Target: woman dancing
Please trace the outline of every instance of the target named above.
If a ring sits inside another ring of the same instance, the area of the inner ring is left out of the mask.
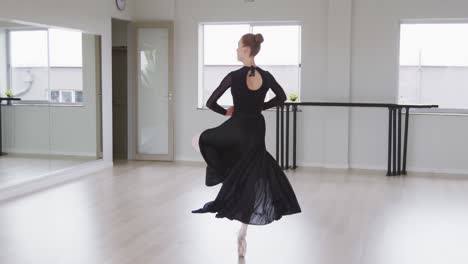
[[[199,136],[197,147],[207,164],[205,183],[208,187],[223,183],[216,198],[212,201],[205,203],[203,207],[191,213],[216,213],[215,217],[241,221],[241,227],[238,233],[238,253],[240,257],[244,257],[246,252],[246,234],[248,225],[265,225],[279,219],[285,215],[300,213],[301,210],[292,187],[286,176],[275,160],[266,149],[265,142],[265,121],[262,111],[284,103],[286,95],[271,73],[257,66],[254,59],[260,50],[263,39],[262,34],[244,34],[238,42],[237,59],[243,63],[242,67],[227,74],[206,102],[207,107],[220,114],[231,117],[217,127],[206,129]],[[234,105],[226,109],[220,106],[217,101],[230,86]],[[270,87],[276,96],[264,103],[266,94]]]

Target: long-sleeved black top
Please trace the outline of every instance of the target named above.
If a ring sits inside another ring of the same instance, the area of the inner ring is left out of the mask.
[[[239,69],[228,73],[223,79],[217,88],[213,92],[206,102],[206,106],[219,114],[226,115],[227,110],[219,105],[217,101],[230,86],[231,88],[231,93],[233,97],[234,109],[235,112],[257,113],[275,106],[280,105],[286,101],[286,95],[282,87],[277,82],[271,73],[262,69],[257,66],[244,66]],[[248,70],[252,71],[248,74],[255,74],[254,69],[257,69],[263,80],[262,85],[258,90],[250,90],[247,86],[247,81],[246,81]],[[266,102],[264,102],[266,94],[270,87],[276,96]]]

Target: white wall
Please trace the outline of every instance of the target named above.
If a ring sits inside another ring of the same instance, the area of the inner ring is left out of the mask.
[[[197,23],[204,21],[243,21],[296,20],[302,22],[302,101],[313,101],[396,102],[398,86],[398,41],[399,19],[421,18],[468,17],[468,2],[457,0],[440,1],[432,0],[389,1],[377,0],[296,0],[292,1],[258,0],[254,3],[244,4],[240,1],[216,0],[161,0],[157,1],[137,0],[135,18],[139,20],[174,19],[175,23],[175,159],[180,160],[202,160],[200,155],[191,148],[191,139],[194,134],[207,128],[219,125],[227,118],[210,111],[197,110],[197,42]],[[331,167],[352,167],[386,169],[388,113],[386,109],[360,109],[306,107],[298,116],[298,164]],[[468,140],[463,139],[468,133],[467,116],[412,115],[410,125],[408,160],[408,168],[418,170],[456,172],[468,172]],[[267,147],[273,155],[275,135],[274,126],[275,117],[274,112],[264,112],[267,124]]]
[[[76,1],[68,0],[44,0],[40,1],[28,0],[0,0],[0,18],[17,20],[30,22],[47,25],[76,29],[90,33],[102,35],[102,59],[103,127],[103,159],[108,162],[112,162],[112,94],[111,61],[112,57],[111,24],[111,17],[130,20],[132,19],[134,11],[134,1],[128,1],[127,8],[125,12],[120,12],[115,6],[115,0],[99,0],[101,1],[89,0]]]
[[[219,124],[226,118],[209,111],[197,110],[197,22],[205,21],[299,20],[303,26],[302,59],[302,100],[340,100],[384,102],[396,102],[398,77],[398,27],[400,19],[426,18],[468,18],[468,2],[459,0],[396,0],[392,1],[374,0],[296,0],[290,1],[258,0],[253,4],[244,4],[240,1],[216,0],[160,0],[156,1],[142,0],[128,1],[127,11],[121,12],[116,9],[114,0],[93,1],[51,0],[36,1],[30,0],[0,0],[0,18],[19,20],[78,29],[88,32],[102,35],[103,113],[103,144],[104,160],[112,162],[112,138],[111,31],[111,17],[129,20],[175,19],[175,159],[201,160],[200,154],[191,148],[191,136],[202,130]],[[348,166],[348,151],[349,155],[349,166],[356,167],[385,169],[386,165],[387,110],[328,108],[307,107],[298,116],[298,165],[316,165],[334,167]],[[467,116],[413,115],[410,124],[410,139],[408,162],[409,169],[439,171],[468,172],[468,141],[464,137],[468,132]],[[267,148],[274,154],[274,112],[264,112],[267,123]]]
[[[303,47],[310,47],[302,50],[303,61],[302,66],[302,84],[309,84],[302,92],[303,98],[309,97],[320,93],[312,87],[322,87],[324,80],[320,67],[317,67],[324,58],[323,53],[324,44],[321,36],[324,32],[324,15],[325,7],[322,1],[260,1],[254,5],[244,4],[240,1],[221,1],[207,0],[201,1],[177,0],[175,12],[175,72],[180,75],[175,79],[174,103],[175,107],[175,158],[185,160],[201,160],[200,154],[191,148],[191,139],[194,134],[207,128],[217,126],[227,118],[211,111],[201,110],[196,110],[197,101],[198,29],[198,22],[226,21],[296,20],[301,22],[303,27]],[[298,150],[299,155],[306,161],[321,159],[322,155],[321,141],[323,132],[320,126],[312,131],[318,135],[308,140],[314,148],[306,152],[299,146]],[[275,137],[274,126],[275,115],[273,111],[264,112],[267,125],[267,147],[274,156],[275,151],[274,146]],[[298,133],[302,143],[302,133]],[[302,115],[298,117],[301,123]],[[267,7],[269,12],[264,12]]]
[[[140,0],[137,4],[135,18],[139,20],[175,19],[175,91],[174,95],[175,115],[175,158],[179,160],[201,160],[200,154],[191,148],[191,137],[201,130],[218,125],[227,118],[205,110],[196,110],[197,105],[198,23],[213,21],[267,21],[288,20],[299,21],[302,25],[302,98],[310,100],[347,100],[349,93],[350,29],[351,1],[299,0],[293,1],[258,1],[254,4],[245,4],[240,1],[217,1],[213,0],[193,1],[185,0],[169,1],[159,1],[153,5],[148,5],[148,1]],[[316,166],[321,165],[333,167],[346,167],[348,163],[348,136],[347,109],[303,108],[304,112],[299,114],[298,147],[299,164]],[[264,113],[267,123],[267,147],[271,153],[275,152],[274,145],[275,137],[274,126],[275,114],[272,110]],[[341,73],[327,76],[327,70]],[[155,16],[148,15],[150,9],[155,11]],[[161,8],[167,8],[167,12],[161,12]],[[173,17],[172,15],[173,4],[175,4]],[[305,117],[308,123],[302,122]],[[327,90],[327,82],[331,88]]]
[[[163,20],[170,20],[174,19],[175,15],[175,6],[176,0],[136,0],[135,13],[137,19],[141,21],[148,20],[156,20],[154,19]]]
[[[425,19],[468,18],[468,2],[456,0],[439,1],[435,0],[414,0],[408,1],[398,0],[394,1],[354,0],[353,13],[352,51],[352,101],[397,102],[398,89],[399,23],[401,19]],[[441,172],[468,173],[468,141],[464,135],[468,135],[468,115],[412,115],[409,123],[408,169],[415,170]],[[378,112],[369,111],[364,109],[356,109],[351,111],[350,150],[350,166],[355,167],[382,168],[386,166],[386,144],[387,119],[388,111],[383,110]]]
[[[0,96],[5,96],[2,91],[6,90],[7,82],[7,67],[6,63],[7,59],[6,54],[4,47],[6,46],[6,33],[4,29],[0,29]]]

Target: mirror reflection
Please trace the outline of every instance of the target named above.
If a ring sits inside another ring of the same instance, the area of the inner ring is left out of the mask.
[[[53,172],[83,163],[102,158],[102,144],[100,56],[100,36],[64,28],[35,26],[31,24],[0,20],[0,138],[0,189],[49,175]]]

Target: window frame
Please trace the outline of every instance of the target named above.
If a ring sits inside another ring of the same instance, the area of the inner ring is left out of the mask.
[[[204,55],[204,25],[241,25],[245,24],[249,25],[249,32],[252,33],[255,26],[299,26],[299,32],[298,41],[299,45],[298,52],[298,58],[299,64],[297,65],[299,69],[298,72],[298,85],[299,89],[297,93],[299,99],[301,95],[302,67],[302,23],[299,21],[232,21],[222,22],[202,21],[198,23],[198,68],[197,109],[204,110],[209,110],[203,101],[203,89],[203,85]],[[234,66],[238,65],[240,68],[242,65],[240,62],[239,64],[227,65],[227,64],[222,66]],[[263,111],[276,111],[274,107]],[[223,107],[228,107],[232,105],[225,105],[219,104]],[[266,66],[271,66],[269,65],[263,65]]]
[[[468,24],[468,19],[454,19],[449,18],[445,19],[400,19],[398,22],[398,28],[396,40],[396,76],[397,74],[396,83],[396,92],[395,103],[399,104],[400,92],[400,88],[399,84],[400,80],[400,51],[401,29],[402,25],[409,24]],[[428,109],[420,108],[412,108],[409,114],[422,115],[434,115],[455,116],[460,115],[464,116],[468,115],[468,109],[460,108],[426,108]]]
[[[47,68],[63,68],[61,67],[50,67],[50,57],[49,28],[45,27],[23,27],[25,28],[6,29],[5,31],[6,43],[5,47],[6,51],[7,79],[7,87],[12,87],[12,78],[13,70],[11,58],[11,40],[10,33],[17,31],[47,31],[47,45],[48,53],[47,58],[48,64]],[[84,103],[73,103],[51,102],[49,98],[51,90],[49,85],[46,91],[47,99],[41,100],[25,100],[13,101],[13,105],[20,105],[49,106],[71,106],[84,107]],[[66,67],[69,68],[79,68],[83,69],[85,67],[83,65],[80,67]],[[50,70],[48,70],[48,78],[50,81]],[[61,96],[61,92],[59,92],[60,98]],[[26,66],[21,68],[27,68]],[[70,91],[75,91],[74,89]]]

